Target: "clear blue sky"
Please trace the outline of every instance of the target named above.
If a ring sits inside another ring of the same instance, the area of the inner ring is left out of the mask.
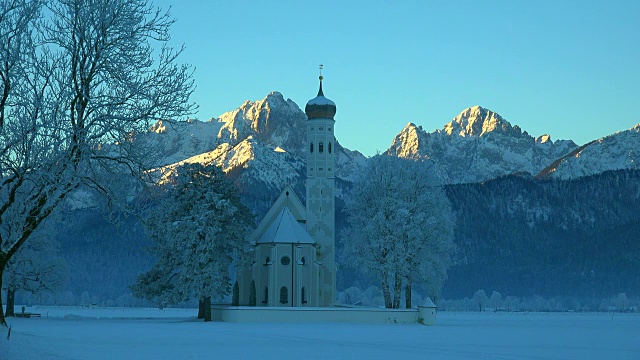
[[[206,120],[238,107],[245,100],[259,100],[275,89],[302,107],[317,93],[318,64],[324,64],[324,94],[337,103],[336,136],[343,145],[370,155],[387,149],[395,135],[410,121],[430,131],[440,128],[465,108],[478,104],[499,113],[513,125],[519,125],[535,137],[549,132],[553,139],[571,139],[580,144],[631,127],[640,122],[640,1],[537,0],[470,1],[223,1],[157,0],[153,3],[164,8],[172,7],[171,13],[178,21],[172,29],[172,44],[185,44],[186,50],[181,60],[195,65],[197,89],[193,100],[201,106],[197,118]]]

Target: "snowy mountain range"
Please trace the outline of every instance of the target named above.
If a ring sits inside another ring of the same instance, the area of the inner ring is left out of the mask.
[[[405,158],[427,158],[434,162],[445,183],[474,183],[516,173],[555,177],[565,179],[600,173],[607,170],[637,168],[640,151],[640,124],[632,129],[614,134],[580,147],[571,140],[552,140],[550,135],[533,137],[517,125],[513,125],[495,112],[477,105],[464,110],[441,128],[430,133],[414,123],[409,123],[395,137],[386,153]],[[302,184],[304,179],[305,153],[305,114],[296,103],[277,92],[272,92],[263,99],[253,102],[247,100],[238,108],[205,122],[195,120],[179,123],[159,122],[152,126],[147,135],[161,148],[160,163],[164,172],[184,162],[216,163],[244,186],[275,192],[287,185]],[[337,179],[349,182],[367,162],[361,153],[344,148],[338,144]]]
[[[498,114],[478,106],[475,106],[464,110],[440,130],[429,133],[412,123],[407,124],[403,130],[397,135],[387,153],[405,158],[428,158],[435,162],[446,183],[471,183],[483,181],[514,173],[523,173],[536,174],[557,159],[578,147],[572,140],[560,140],[552,141],[548,134],[534,138],[518,126],[513,126]]]

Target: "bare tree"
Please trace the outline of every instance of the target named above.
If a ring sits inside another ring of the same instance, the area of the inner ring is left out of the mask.
[[[191,67],[176,63],[180,52],[167,47],[170,26],[174,21],[168,14],[152,7],[147,0],[60,0],[47,2],[48,17],[40,17],[43,1],[12,0],[0,2],[0,58],[2,81],[0,104],[1,123],[0,128],[0,279],[8,263],[42,223],[73,190],[86,185],[110,196],[116,195],[110,185],[113,174],[132,175],[141,180],[149,166],[150,145],[136,139],[154,121],[160,119],[178,119],[192,112],[195,107],[188,101],[194,87]],[[3,314],[0,310],[0,324],[7,326]]]

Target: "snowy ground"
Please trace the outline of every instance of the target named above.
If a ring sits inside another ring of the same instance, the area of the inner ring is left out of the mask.
[[[351,358],[384,359],[400,357],[416,359],[640,359],[640,314],[516,313],[438,313],[437,326],[386,324],[382,325],[329,323],[315,324],[252,323],[205,323],[195,320],[196,309],[121,309],[43,307],[26,310],[42,313],[44,317],[39,319],[10,319],[12,329],[10,341],[6,341],[6,330],[0,330],[0,360],[25,359],[250,359]]]

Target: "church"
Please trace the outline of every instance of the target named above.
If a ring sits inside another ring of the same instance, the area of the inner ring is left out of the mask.
[[[322,86],[323,78],[321,74],[318,95],[306,103],[305,112],[308,119],[306,123],[306,151],[307,155],[306,184],[306,204],[302,204],[290,186],[286,187],[254,231],[247,238],[254,246],[255,259],[251,267],[238,276],[240,305],[247,306],[288,307],[332,307],[336,298],[335,227],[335,141],[334,130],[336,107],[335,103],[324,96]]]

